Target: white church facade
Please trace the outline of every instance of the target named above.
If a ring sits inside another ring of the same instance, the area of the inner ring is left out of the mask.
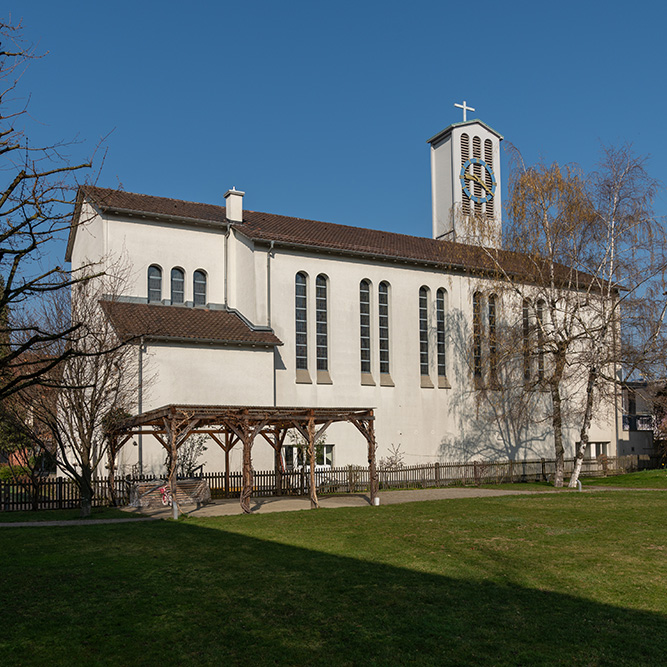
[[[137,412],[172,404],[349,407],[374,407],[378,459],[399,446],[405,464],[453,461],[553,458],[553,441],[548,420],[537,419],[516,429],[505,412],[499,417],[499,405],[510,399],[499,376],[495,335],[505,312],[516,308],[515,296],[498,289],[498,266],[516,271],[516,256],[502,251],[501,222],[500,135],[481,121],[473,120],[452,125],[430,139],[434,238],[417,237],[245,210],[243,191],[228,190],[224,207],[87,186],[81,188],[67,252],[73,271],[93,261],[107,267],[122,257],[132,268],[121,298],[101,305],[120,335],[134,337],[143,377],[153,381],[137,387]],[[364,439],[347,425],[334,424],[329,430],[321,462],[331,465],[366,464]],[[145,473],[161,471],[165,452],[152,438],[145,437],[134,447],[123,447],[118,465],[122,473],[140,462]],[[618,416],[611,405],[599,410],[590,436],[597,453],[616,454],[619,433]],[[252,462],[257,470],[273,468],[272,449],[255,445]],[[224,454],[212,444],[204,456],[207,470],[223,470]],[[573,456],[579,425],[565,423],[566,456]],[[232,450],[231,465],[238,469],[242,452]]]

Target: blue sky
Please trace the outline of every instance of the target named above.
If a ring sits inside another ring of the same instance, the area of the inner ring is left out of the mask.
[[[651,154],[651,175],[667,183],[667,137],[663,121],[667,92],[664,82],[666,4],[658,2],[465,2],[347,2],[325,3],[293,1],[193,2],[80,2],[32,0],[12,3],[11,21],[23,20],[26,37],[48,56],[34,62],[21,81],[21,94],[31,94],[29,130],[32,143],[78,139],[70,151],[74,160],[87,156],[103,136],[108,153],[97,184],[144,193],[221,204],[224,192],[233,185],[246,191],[245,208],[426,236],[432,232],[428,138],[463,116],[452,105],[465,99],[479,117],[522,151],[525,161],[575,162],[592,169],[602,144],[632,143],[638,154]]]

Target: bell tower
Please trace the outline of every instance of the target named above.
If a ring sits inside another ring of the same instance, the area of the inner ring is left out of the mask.
[[[433,213],[433,238],[498,248],[501,248],[501,192],[500,169],[500,142],[504,137],[480,120],[466,120],[466,111],[473,110],[464,103],[459,106],[464,112],[464,122],[452,124],[428,140],[431,148],[432,203]]]

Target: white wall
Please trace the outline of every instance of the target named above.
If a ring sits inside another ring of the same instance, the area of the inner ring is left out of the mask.
[[[122,257],[127,259],[133,267],[126,293],[130,296],[147,298],[147,273],[149,265],[156,264],[162,268],[162,299],[170,299],[170,274],[172,268],[179,267],[185,271],[185,301],[193,301],[193,274],[195,270],[204,270],[207,275],[207,302],[222,303],[224,298],[224,229],[219,230],[175,225],[171,223],[159,223],[126,219],[109,219],[106,223],[108,227],[107,254],[113,258]]]

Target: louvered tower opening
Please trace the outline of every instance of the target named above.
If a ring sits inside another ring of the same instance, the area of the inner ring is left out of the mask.
[[[486,139],[484,145],[484,159],[491,170],[495,171],[493,163],[493,145],[491,139]],[[485,213],[488,218],[494,218],[494,197],[485,203]],[[492,176],[489,172],[485,170],[485,182],[488,188],[491,189],[493,184]]]
[[[461,136],[461,170],[470,156],[470,150],[469,135],[464,132]],[[462,192],[462,211],[464,215],[470,215],[470,199],[465,192]]]

